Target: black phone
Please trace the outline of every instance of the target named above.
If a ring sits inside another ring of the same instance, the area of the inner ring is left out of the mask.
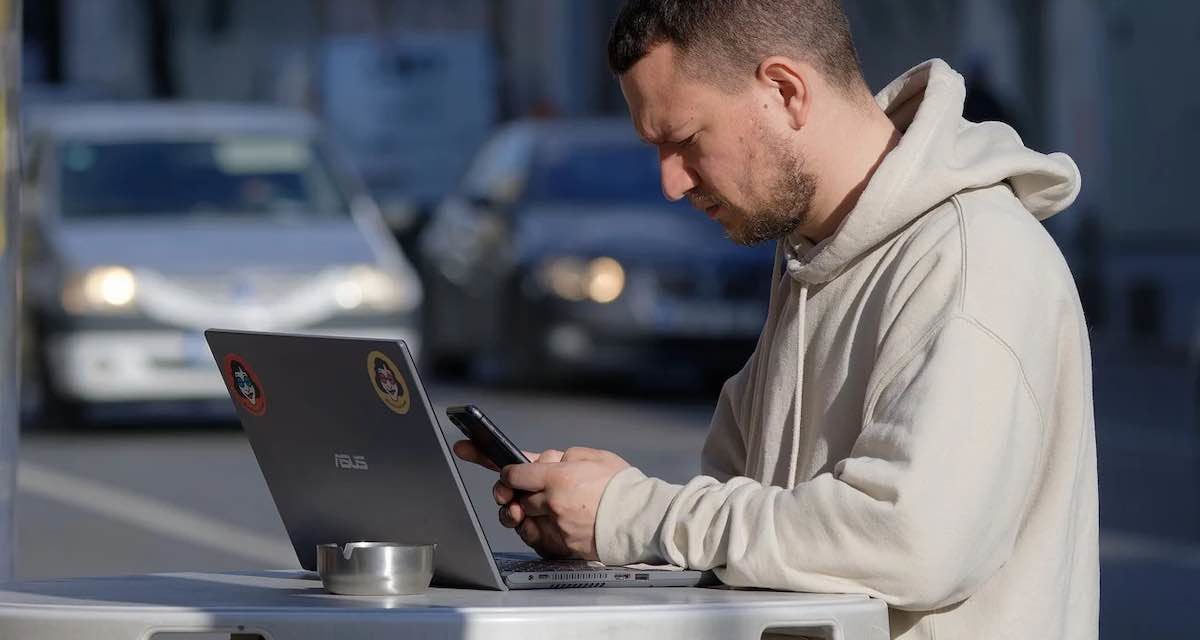
[[[494,463],[501,468],[513,464],[529,463],[530,461],[516,445],[477,407],[473,405],[449,407],[446,411],[448,417],[468,439]]]

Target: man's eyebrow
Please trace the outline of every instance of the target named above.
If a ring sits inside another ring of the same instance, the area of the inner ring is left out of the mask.
[[[671,144],[675,142],[669,139],[669,136],[663,136],[651,138],[644,137],[639,131],[638,135],[639,139],[644,143],[649,145],[656,146],[664,144]]]

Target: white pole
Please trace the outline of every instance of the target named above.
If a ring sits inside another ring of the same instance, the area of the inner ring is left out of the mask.
[[[20,77],[19,72],[20,50],[20,0],[0,0],[0,581],[12,580],[14,552],[14,506],[19,430],[18,426],[19,412],[17,338],[19,304],[18,297],[18,262],[20,258],[18,227],[18,198],[20,186],[19,142],[18,138]]]

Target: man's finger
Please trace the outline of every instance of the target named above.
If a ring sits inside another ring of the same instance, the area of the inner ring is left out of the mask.
[[[469,440],[461,440],[454,443],[452,449],[456,456],[465,461],[473,463],[498,472],[500,469]]]
[[[537,454],[530,456],[527,455],[532,462],[545,463],[552,463],[562,461],[565,452],[554,449],[549,449]]]
[[[520,526],[527,518],[524,517],[524,512],[522,508],[518,503],[515,502],[499,507],[499,520],[501,525],[511,529]]]
[[[519,502],[514,501],[508,504],[507,507],[510,519],[514,522],[518,523],[526,519],[527,515]]]
[[[526,531],[522,538],[528,538],[535,541],[527,542],[542,558],[564,558],[571,557],[571,551],[564,543],[562,531],[555,523],[552,518],[544,517],[526,518],[522,526]]]
[[[557,468],[555,463],[535,463],[529,464],[509,465],[502,470],[502,481],[513,489],[531,492],[538,492],[545,489],[549,473]]]
[[[535,519],[525,519],[516,529],[519,537],[529,546],[536,549],[541,541],[541,532]]]
[[[539,493],[524,494],[518,499],[517,503],[521,507],[525,517],[538,517],[552,515],[549,508],[547,495],[544,491]]]
[[[497,481],[493,486],[493,496],[497,505],[505,505],[513,501],[516,496],[512,488],[507,485],[502,481]]]

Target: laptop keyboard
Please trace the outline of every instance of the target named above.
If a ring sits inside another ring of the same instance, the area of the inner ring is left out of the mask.
[[[495,562],[502,573],[545,572],[593,571],[609,568],[600,563],[581,560],[557,560],[513,558],[496,555]]]

